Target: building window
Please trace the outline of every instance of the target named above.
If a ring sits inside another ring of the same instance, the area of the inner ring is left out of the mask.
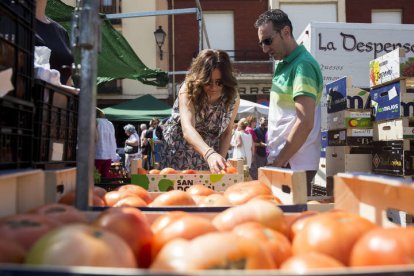
[[[400,10],[372,10],[371,15],[371,22],[374,23],[380,23],[397,24],[401,24],[402,22],[402,11]]]
[[[203,14],[204,19],[210,45],[210,48],[226,50],[230,56],[234,57],[234,17],[232,12],[208,12],[204,11]],[[203,42],[203,48],[207,48],[207,41],[204,35]]]

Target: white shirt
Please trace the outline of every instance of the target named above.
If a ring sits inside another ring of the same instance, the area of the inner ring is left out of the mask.
[[[96,133],[97,138],[96,145],[95,159],[102,160],[109,160],[107,159],[115,160],[117,159],[116,150],[117,149],[115,137],[115,131],[113,125],[110,121],[105,118],[96,118],[96,127],[97,135]]]

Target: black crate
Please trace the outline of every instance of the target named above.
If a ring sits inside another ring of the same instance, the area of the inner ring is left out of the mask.
[[[391,175],[396,176],[410,176],[414,175],[414,140],[393,140],[389,141],[373,141],[372,164],[372,169],[374,173],[381,174]]]
[[[22,102],[18,103],[13,101],[9,101],[7,97],[5,98],[0,98],[0,170],[9,169],[26,168],[31,167],[32,161],[33,122],[34,108],[33,104]]]
[[[35,80],[33,94],[35,107],[34,132],[34,153],[33,158],[35,167],[50,168],[56,168],[75,165],[76,161],[77,135],[78,113],[78,96],[71,93],[62,88],[45,82],[40,80]]]
[[[33,84],[33,79],[34,73],[33,69],[34,57],[34,21],[35,17],[34,12],[34,2],[21,0],[17,1],[2,0],[0,3],[0,70],[11,68],[13,70],[12,83],[15,89],[6,94],[11,97],[27,101],[32,101],[32,96],[31,92]]]

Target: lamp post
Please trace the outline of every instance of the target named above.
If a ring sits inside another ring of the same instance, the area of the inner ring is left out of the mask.
[[[154,31],[154,34],[157,46],[158,46],[160,54],[160,60],[164,59],[163,58],[163,54],[162,47],[164,43],[166,35],[165,31],[162,29],[162,25],[161,27],[160,25],[156,31]]]

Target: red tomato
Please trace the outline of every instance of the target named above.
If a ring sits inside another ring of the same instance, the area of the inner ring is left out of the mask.
[[[119,191],[121,192],[126,191],[130,192],[138,196],[144,200],[147,204],[151,202],[152,200],[149,194],[149,192],[140,186],[132,184],[127,184],[119,187],[118,190]]]
[[[281,263],[282,263],[292,255],[292,250],[290,242],[286,236],[278,232],[264,226],[256,222],[249,222],[247,223],[241,224],[233,228],[232,232],[240,236],[251,239],[256,240],[262,243],[271,253],[276,266],[276,267],[280,267]]]
[[[287,224],[287,228],[289,235],[290,240],[293,240],[296,234],[297,233],[302,230],[306,222],[306,219],[313,216],[318,214],[320,212],[314,211],[306,211],[299,213],[287,214],[286,213],[284,217]]]
[[[205,197],[197,204],[199,207],[226,206],[230,206],[232,205],[222,194],[214,193],[216,194],[212,194]]]
[[[197,171],[190,169],[185,170],[181,171],[181,174],[197,174]]]
[[[94,194],[98,196],[99,197],[104,200],[105,195],[107,191],[103,188],[98,186],[94,186],[94,191],[93,189]]]
[[[61,224],[56,221],[39,214],[19,214],[15,215],[9,216],[0,219],[0,237],[17,242],[19,244],[26,250],[30,249],[33,244],[41,237],[48,232]]]
[[[120,191],[114,190],[116,191],[111,191],[106,193],[105,196],[105,201],[108,207],[109,206],[113,206],[120,200],[127,197],[135,196],[136,195],[132,192],[127,190],[121,191]]]
[[[154,234],[155,234],[168,225],[179,218],[180,218],[184,216],[189,215],[188,213],[181,211],[172,211],[160,215],[156,218],[154,220],[151,225],[151,228]]]
[[[22,263],[24,260],[26,255],[26,251],[21,245],[14,241],[3,237],[0,237],[0,263]]]
[[[115,267],[136,268],[136,262],[131,249],[123,239],[107,230],[101,229],[85,224],[68,224],[51,231],[36,242],[29,252],[26,259],[26,263],[36,265],[73,266],[88,266]]]
[[[289,273],[296,274],[305,274],[313,271],[311,270],[326,268],[346,269],[346,267],[336,259],[324,254],[315,252],[311,252],[293,256],[288,259],[281,265],[280,269]]]
[[[151,246],[153,235],[150,224],[144,214],[139,209],[128,207],[124,207],[120,208],[109,208],[102,212],[96,219],[93,224],[116,234],[122,238],[131,248],[134,254],[137,263],[139,267],[145,268],[149,266],[151,262]]]
[[[355,266],[391,265],[405,265],[414,263],[414,227],[399,228],[380,228],[374,229],[368,232],[359,239],[354,246],[351,253],[350,265]]]
[[[58,203],[60,203],[68,205],[74,205],[76,196],[75,191],[70,191],[62,196],[59,200]],[[93,196],[93,206],[105,206],[105,202],[104,199],[100,198],[100,195],[94,193]]]
[[[217,231],[210,220],[206,218],[193,215],[189,214],[177,218],[161,229],[154,234],[152,252],[153,259],[157,255],[160,250],[165,244],[174,239],[179,238],[190,240],[196,237],[206,233]]]
[[[275,204],[282,204],[282,202],[277,196],[270,194],[262,194],[257,196],[256,196],[250,199],[251,200],[260,199],[269,201]]]
[[[216,193],[215,191],[210,188],[207,187],[202,184],[195,184],[191,186],[185,191],[188,193],[192,195],[200,195],[207,196]]]
[[[194,206],[196,205],[190,194],[180,190],[171,190],[169,191],[161,194],[154,199],[148,206],[153,207],[175,206]]]
[[[176,170],[172,168],[165,168],[163,169],[158,173],[162,175],[165,174],[176,174],[180,173]]]
[[[43,215],[59,223],[65,224],[70,223],[87,223],[88,220],[86,214],[72,206],[60,203],[49,203],[36,208],[30,212]]]
[[[267,185],[263,184],[258,181],[252,181],[248,182],[243,182],[235,184],[226,189],[224,195],[231,204],[236,205],[245,203],[251,199],[257,196],[262,195],[272,195],[272,191]]]
[[[283,215],[283,211],[277,206],[270,202],[258,199],[258,200],[251,201],[244,204],[228,208],[214,217],[213,224],[221,231],[230,231],[236,226],[243,223],[248,222],[257,222],[263,225],[272,229],[280,232],[284,234],[286,233],[286,224]]]
[[[114,207],[143,207],[147,206],[147,203],[141,198],[137,196],[128,196],[130,197],[126,197],[119,200],[112,206]]]
[[[179,239],[172,240],[163,247],[152,264],[150,269],[159,270],[166,270],[178,272],[185,272],[204,269],[274,269],[275,265],[269,252],[259,243],[254,240],[246,238],[241,238],[231,233],[225,232],[212,232],[197,237],[190,241]]]
[[[349,265],[349,259],[352,248],[356,241],[365,233],[372,229],[376,228],[377,226],[371,222],[357,215],[339,211],[320,214],[307,218],[303,228],[301,231],[297,232],[293,240],[293,253],[296,255],[311,252],[317,252],[328,255],[336,259],[345,265]]]
[[[153,169],[149,171],[149,174],[160,174],[160,170],[156,169]]]

